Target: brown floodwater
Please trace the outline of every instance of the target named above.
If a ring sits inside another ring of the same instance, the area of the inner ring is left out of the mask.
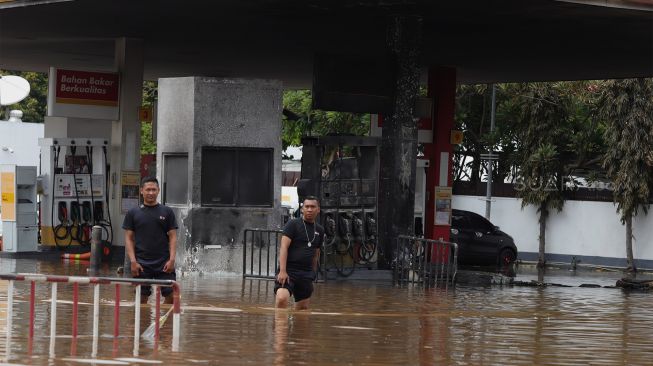
[[[179,353],[171,350],[172,317],[163,325],[159,343],[142,338],[135,356],[133,337],[134,327],[133,290],[124,287],[121,292],[120,337],[113,339],[113,310],[114,288],[106,286],[101,291],[100,337],[97,357],[92,357],[92,288],[80,285],[79,335],[76,341],[71,338],[72,285],[58,285],[57,330],[53,354],[50,347],[50,284],[38,284],[34,341],[28,342],[29,283],[15,283],[11,339],[6,340],[6,310],[7,282],[0,281],[0,358],[8,364],[45,365],[115,364],[124,365],[176,364],[181,365],[423,365],[649,365],[653,363],[653,313],[650,294],[610,288],[555,287],[457,287],[448,291],[416,288],[399,288],[377,281],[330,282],[317,285],[309,312],[277,311],[273,309],[273,287],[271,282],[223,275],[191,273],[180,278],[182,293],[181,339]],[[1,272],[15,271],[75,275],[85,275],[86,266],[0,258]],[[619,273],[591,273],[571,275],[562,270],[549,276],[558,283],[613,285]],[[153,322],[153,304],[142,306],[141,332]],[[534,274],[522,271],[517,274],[517,280],[531,280]]]

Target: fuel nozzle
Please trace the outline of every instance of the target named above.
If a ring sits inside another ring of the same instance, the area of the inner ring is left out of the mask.
[[[371,237],[376,236],[377,232],[376,218],[371,214],[366,217],[366,222],[365,224],[368,237]]]

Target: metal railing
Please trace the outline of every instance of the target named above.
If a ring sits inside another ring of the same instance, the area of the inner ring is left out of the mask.
[[[398,236],[395,249],[395,258],[392,264],[393,268],[393,281],[395,285],[418,284],[427,287],[443,287],[446,289],[454,284],[457,271],[457,244],[445,241],[406,236]]]
[[[171,287],[173,291],[173,306],[170,310],[173,314],[172,351],[179,351],[180,316],[181,312],[180,297],[180,287],[176,281],[168,280],[157,280],[126,278],[86,277],[33,274],[0,274],[0,280],[8,281],[7,300],[7,330],[6,341],[7,359],[11,348],[13,309],[13,301],[14,281],[30,282],[29,311],[29,349],[31,354],[31,346],[34,336],[35,308],[35,283],[40,282],[51,283],[50,334],[50,356],[54,358],[57,327],[57,291],[59,283],[68,283],[73,285],[72,316],[72,348],[71,353],[74,353],[78,332],[79,284],[85,284],[94,286],[93,317],[93,334],[92,357],[97,357],[99,333],[99,317],[100,285],[115,285],[114,324],[113,335],[115,340],[119,336],[120,306],[120,285],[130,285],[135,286],[134,325],[134,355],[138,357],[141,333],[140,335],[141,285],[151,285],[156,295],[154,333],[155,348],[158,344],[160,323],[160,294],[159,287]]]
[[[274,279],[278,262],[279,248],[281,241],[282,230],[250,229],[244,230],[243,245],[243,278]]]

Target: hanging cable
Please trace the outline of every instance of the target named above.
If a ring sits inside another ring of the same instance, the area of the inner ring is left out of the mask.
[[[106,175],[105,182],[105,200],[107,213],[107,217],[108,229],[106,226],[105,229],[108,235],[107,241],[109,246],[111,246],[113,241],[113,230],[111,217],[109,203],[109,186],[110,168],[108,164],[107,156],[107,152],[106,145],[103,145],[102,147],[104,159],[104,163]]]
[[[68,247],[71,243],[72,239],[70,235],[68,224],[68,216],[65,202],[59,202],[58,207],[58,214],[59,224],[55,225],[54,217],[55,195],[55,191],[57,171],[59,168],[59,159],[61,147],[58,145],[53,147],[53,163],[52,180],[51,213],[51,224],[55,245],[60,249]],[[67,243],[63,242],[67,239],[69,239]]]
[[[73,145],[70,147],[72,155],[71,158],[71,162],[75,194],[76,202],[71,202],[71,206],[70,213],[72,223],[71,228],[71,237],[76,240],[81,246],[83,239],[82,241],[83,230],[81,226],[81,215],[80,206],[79,193],[76,176],[76,166],[75,162],[76,158],[76,145]],[[72,231],[76,228],[76,232]]]

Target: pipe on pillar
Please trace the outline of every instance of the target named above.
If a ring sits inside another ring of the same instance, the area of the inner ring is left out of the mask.
[[[433,129],[433,143],[425,145],[424,155],[431,163],[427,173],[426,185],[427,194],[425,220],[425,237],[431,239],[439,239],[448,241],[450,237],[450,225],[435,225],[435,209],[436,187],[452,187],[453,183],[452,169],[453,165],[453,146],[451,142],[451,131],[454,127],[456,88],[456,68],[440,66],[434,66],[429,68],[428,75],[428,96],[433,99],[434,111],[432,123]]]
[[[138,110],[142,103],[143,77],[144,62],[143,57],[143,40],[139,39],[122,37],[115,40],[115,67],[120,75],[120,111],[119,120],[112,123],[111,152],[111,176],[109,177],[111,206],[111,217],[115,227],[119,227],[122,222],[124,213],[121,206],[120,197],[122,189],[121,175],[123,171],[135,172],[140,170],[140,125]],[[130,261],[125,250],[124,270],[123,277],[130,277],[129,265]],[[120,235],[114,235],[113,245],[124,246],[124,238]]]
[[[379,248],[380,252],[379,265],[388,268],[394,256],[393,250],[398,235],[412,235],[414,224],[415,167],[417,154],[418,119],[414,115],[415,102],[418,96],[420,69],[418,64],[422,31],[422,19],[415,17],[396,17],[391,23],[389,35],[389,48],[395,59],[397,68],[393,110],[392,114],[384,120],[380,158],[380,165],[378,207]]]

